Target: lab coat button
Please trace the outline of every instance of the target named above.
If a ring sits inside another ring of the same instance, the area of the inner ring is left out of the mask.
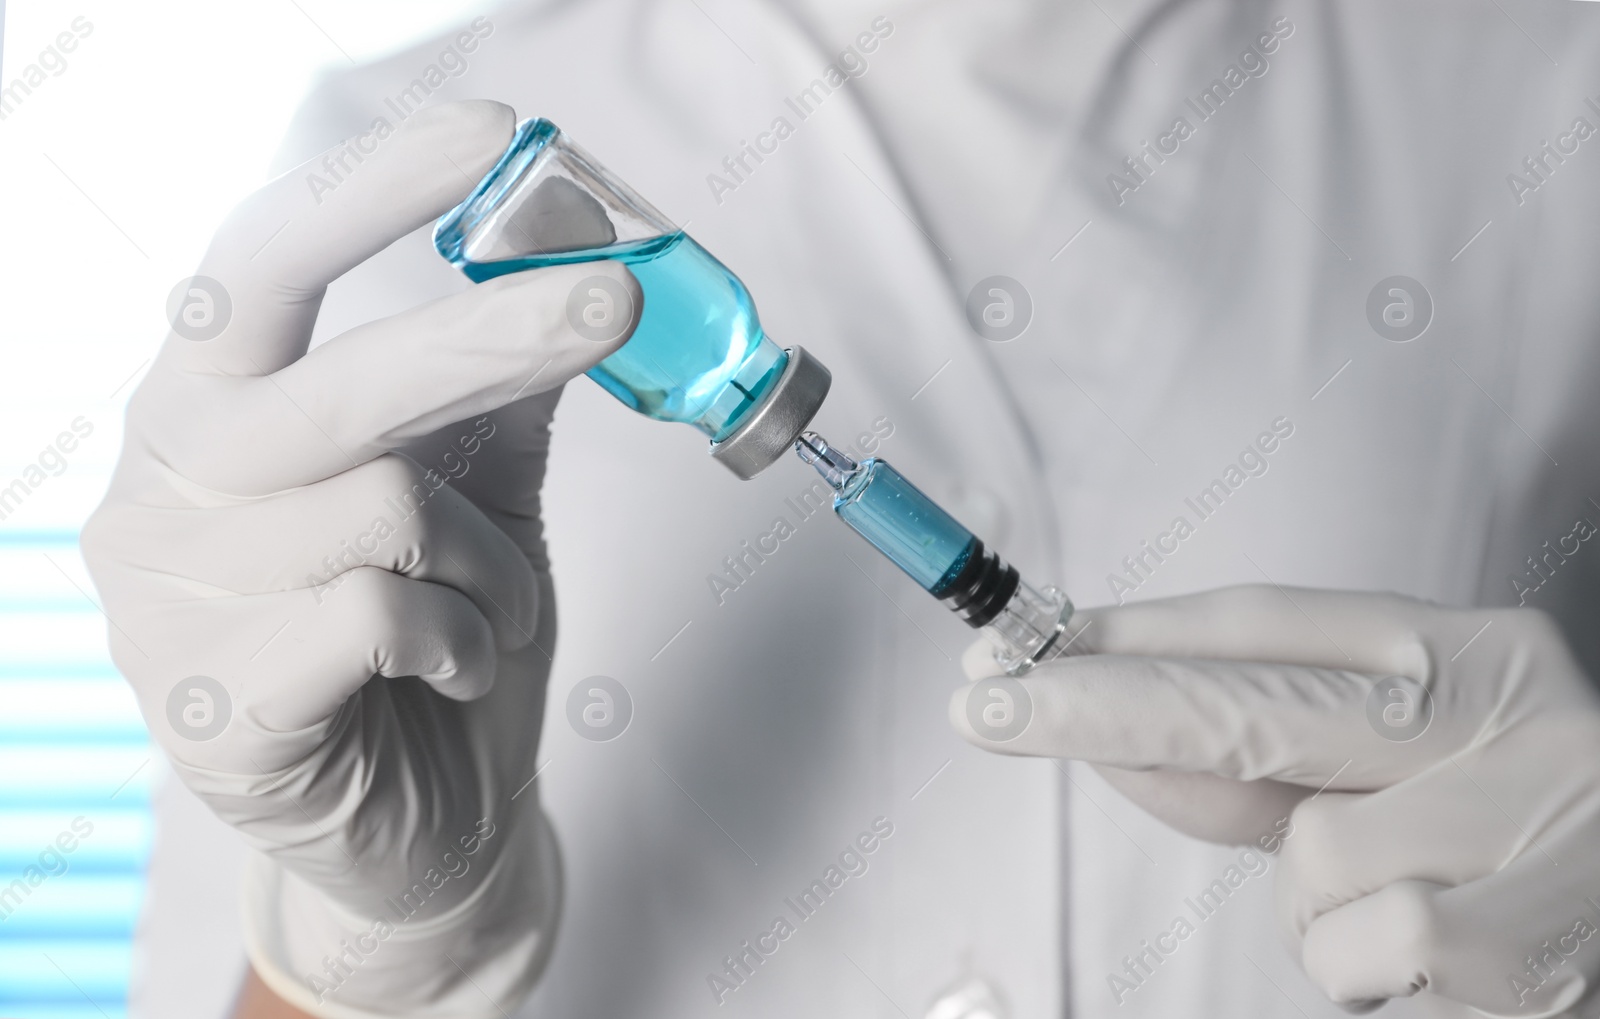
[[[926,1012],[925,1019],[1007,1019],[1009,1013],[996,987],[986,979],[974,976],[965,979],[950,987],[938,997]]]

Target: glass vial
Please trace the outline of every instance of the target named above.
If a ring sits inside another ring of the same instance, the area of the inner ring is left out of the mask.
[[[544,118],[520,123],[506,153],[463,203],[440,219],[433,234],[439,253],[476,282],[527,269],[610,258],[627,264],[644,291],[644,304],[636,330],[626,343],[587,374],[626,406],[653,419],[690,424],[711,438],[711,454],[741,477],[749,478],[782,456],[820,407],[832,378],[824,366],[800,347],[782,348],[763,333],[750,292],[732,272]]]

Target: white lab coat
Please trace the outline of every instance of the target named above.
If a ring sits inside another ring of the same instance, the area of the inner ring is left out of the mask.
[[[489,15],[495,31],[431,100],[488,96],[552,119],[741,275],[777,341],[804,344],[833,369],[834,389],[815,427],[838,443],[893,423],[879,450],[1039,583],[1060,582],[1084,605],[1247,582],[1396,590],[1456,604],[1516,602],[1511,580],[1585,514],[1598,521],[1600,295],[1593,280],[1600,195],[1600,136],[1584,141],[1519,203],[1506,177],[1580,116],[1600,130],[1600,8],[1553,2],[1501,11],[1442,2],[937,5],[894,12],[865,73],[802,119],[786,103],[882,11],[844,2],[796,18],[767,6],[606,1]],[[795,510],[810,473],[784,462],[742,485],[704,455],[699,435],[632,416],[582,379],[570,385],[557,417],[545,510],[563,620],[538,784],[565,850],[566,896],[559,946],[524,1016],[960,1016],[949,990],[981,979],[1011,1016],[1335,1016],[1276,941],[1268,876],[1253,878],[1121,1004],[1107,981],[1239,855],[1184,839],[1138,813],[1086,768],[984,755],[959,741],[944,718],[968,631],[835,521]],[[167,791],[152,870],[137,1015],[199,1014],[237,974],[237,942],[175,922],[173,902],[197,879],[175,861],[237,853],[179,790]],[[465,286],[420,232],[331,288],[319,336]],[[325,81],[286,148],[289,164],[369,125],[445,45],[442,40]],[[1027,332],[1004,345],[975,338],[962,312],[969,288],[992,274],[1021,280],[1035,309]],[[631,728],[608,744],[581,740],[564,718],[568,690],[595,673],[617,678],[634,700]],[[1592,665],[1600,642],[1590,625],[1600,573],[1584,548],[1528,599],[1558,613]],[[1428,332],[1406,343],[1382,338],[1367,322],[1368,291],[1393,274],[1422,279],[1435,307]],[[1185,105],[1281,17],[1295,30],[1209,120]],[[809,920],[789,905],[880,817],[894,830]],[[1280,418],[1294,431],[1203,520],[1188,503]],[[795,929],[720,1005],[708,978],[783,915]],[[720,604],[707,579],[783,517],[796,530]],[[1193,134],[1139,183],[1120,166],[1182,115]],[[780,116],[794,131],[737,182],[721,164]],[[1177,550],[1130,573],[1147,540]],[[1108,173],[1140,185],[1116,200]],[[1183,515],[1194,533],[1164,539]]]

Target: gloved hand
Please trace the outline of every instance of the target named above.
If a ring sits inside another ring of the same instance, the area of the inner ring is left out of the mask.
[[[1177,829],[1215,841],[1282,849],[1275,889],[1281,927],[1308,974],[1331,1000],[1357,1012],[1422,990],[1493,1016],[1600,1015],[1600,995],[1592,993],[1600,966],[1600,733],[1600,699],[1552,621],[1534,610],[1455,610],[1396,596],[1250,586],[1077,614],[1071,653],[1016,681],[986,680],[957,692],[950,705],[952,722],[973,744],[999,753],[1072,758],[1092,762],[1135,802]],[[1005,702],[1030,717],[1020,734],[1005,742],[986,737],[967,709],[971,697]],[[969,675],[995,673],[985,644],[967,653]]]
[[[106,499],[83,530],[83,547],[110,621],[110,650],[179,777],[256,850],[246,875],[246,942],[254,968],[279,996],[315,1016],[500,1016],[528,991],[549,951],[560,900],[558,852],[531,785],[556,621],[538,514],[549,420],[562,384],[625,342],[631,321],[603,342],[577,334],[567,318],[567,298],[581,279],[606,275],[641,302],[634,278],[618,263],[592,263],[511,275],[347,332],[306,353],[325,285],[463,199],[510,141],[514,112],[498,103],[472,102],[418,111],[330,191],[307,187],[316,159],[248,197],[223,225],[206,256],[185,314],[128,407],[126,443]]]

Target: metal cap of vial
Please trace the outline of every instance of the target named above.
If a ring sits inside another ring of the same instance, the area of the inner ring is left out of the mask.
[[[831,385],[831,374],[822,363],[799,346],[786,349],[788,358],[784,371],[762,403],[744,424],[724,440],[710,444],[711,455],[743,480],[749,480],[776,461],[789,454],[795,442],[819,410]]]

